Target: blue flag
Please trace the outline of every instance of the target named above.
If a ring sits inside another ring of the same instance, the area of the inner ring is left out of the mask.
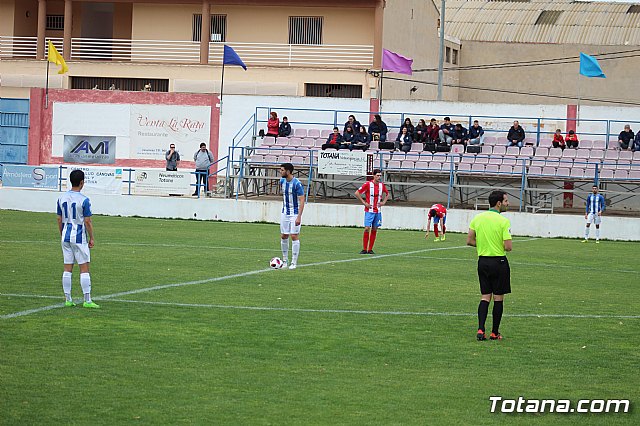
[[[245,70],[247,70],[247,67],[238,55],[233,48],[225,44],[224,47],[223,64],[230,65],[236,65],[240,66]]]
[[[606,78],[596,58],[581,52],[580,55],[580,74],[589,77],[593,77]]]

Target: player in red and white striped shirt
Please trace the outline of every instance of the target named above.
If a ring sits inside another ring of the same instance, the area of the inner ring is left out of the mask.
[[[376,240],[377,229],[382,225],[382,216],[381,209],[386,203],[389,193],[385,185],[380,180],[382,175],[380,169],[374,169],[373,174],[373,180],[364,183],[354,194],[365,207],[365,211],[363,243],[363,249],[359,254],[374,254],[372,249]]]
[[[434,220],[434,226],[435,240],[436,242],[440,241],[438,228],[438,224],[441,223],[442,235],[441,241],[445,241],[446,225],[446,218],[447,210],[443,205],[439,204],[435,204],[429,209],[428,216],[428,220],[426,233],[425,238],[427,238],[429,234],[429,230],[431,223],[432,217]]]

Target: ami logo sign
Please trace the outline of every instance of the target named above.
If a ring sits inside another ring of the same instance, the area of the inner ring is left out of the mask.
[[[96,153],[108,155],[109,153],[109,141],[102,141],[94,145],[92,145],[88,140],[81,140],[70,152],[74,154],[84,153],[89,154],[89,153],[96,154]]]

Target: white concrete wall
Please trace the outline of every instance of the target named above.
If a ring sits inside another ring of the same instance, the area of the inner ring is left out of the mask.
[[[260,222],[280,223],[281,201],[254,200],[172,198],[129,196],[103,196],[91,195],[92,208],[95,214],[115,216],[136,216],[162,218],[173,218],[226,221],[231,222]],[[580,215],[551,215],[510,212],[505,214],[511,221],[513,236],[582,238],[584,229],[584,217]],[[311,203],[306,206],[303,218],[303,225],[332,226],[362,226],[363,208],[354,201],[352,205]],[[1,188],[0,193],[0,209],[6,209],[39,212],[55,212],[56,201],[60,193],[52,191],[24,190]],[[399,207],[388,206],[384,209],[383,227],[389,229],[425,230],[427,208]],[[602,239],[640,241],[640,218],[618,217],[604,217],[600,235]],[[468,224],[477,211],[467,210],[450,210],[447,221],[447,229],[453,232],[468,232]]]

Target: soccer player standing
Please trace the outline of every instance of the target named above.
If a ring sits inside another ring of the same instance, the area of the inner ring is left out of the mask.
[[[596,229],[596,243],[599,243],[601,218],[602,214],[605,209],[605,198],[597,192],[599,190],[597,185],[593,185],[592,189],[592,193],[587,196],[586,203],[586,209],[585,218],[587,221],[585,231],[585,239],[581,242],[585,243],[588,242],[591,223],[595,223]]]
[[[94,242],[91,206],[88,198],[80,193],[84,185],[84,172],[80,170],[73,170],[69,176],[72,187],[69,191],[61,195],[57,202],[57,220],[61,238],[64,266],[62,281],[63,290],[65,295],[65,307],[76,306],[71,297],[72,281],[72,272],[74,264],[78,264],[80,271],[80,282],[84,296],[83,308],[101,308],[91,300],[91,280],[89,272],[90,258],[90,248],[94,248]]]
[[[504,295],[511,292],[510,283],[510,270],[505,251],[512,251],[512,238],[510,234],[510,221],[499,214],[507,210],[509,204],[507,194],[502,191],[493,191],[489,197],[490,210],[476,215],[470,223],[467,239],[467,245],[476,247],[478,255],[478,264],[477,268],[481,293],[481,300],[478,307],[478,322],[477,341],[486,340],[485,331],[485,324],[491,299],[494,299],[492,332],[490,336],[490,340],[501,340],[503,336],[498,332],[503,312],[503,305]]]
[[[355,195],[365,208],[363,243],[363,248],[360,254],[374,254],[373,249],[377,233],[377,229],[382,225],[382,215],[381,208],[385,205],[389,195],[387,188],[380,180],[382,175],[380,169],[374,169],[373,174],[373,180],[364,183],[355,193]],[[365,199],[361,196],[365,194]]]
[[[428,238],[432,218],[433,218],[434,224],[435,242],[440,241],[439,235],[438,224],[441,224],[442,241],[445,241],[446,235],[446,218],[447,210],[443,205],[439,204],[434,204],[430,209],[428,213],[428,220],[426,233],[425,238]]]
[[[287,267],[289,247],[289,236],[292,241],[291,246],[292,254],[291,263],[289,267],[290,270],[296,269],[300,246],[299,234],[301,225],[301,217],[303,212],[305,201],[305,193],[304,188],[300,181],[293,176],[294,166],[290,163],[283,163],[280,168],[281,179],[279,183],[281,191],[283,195],[283,205],[281,217],[281,246],[283,258],[283,268]]]

